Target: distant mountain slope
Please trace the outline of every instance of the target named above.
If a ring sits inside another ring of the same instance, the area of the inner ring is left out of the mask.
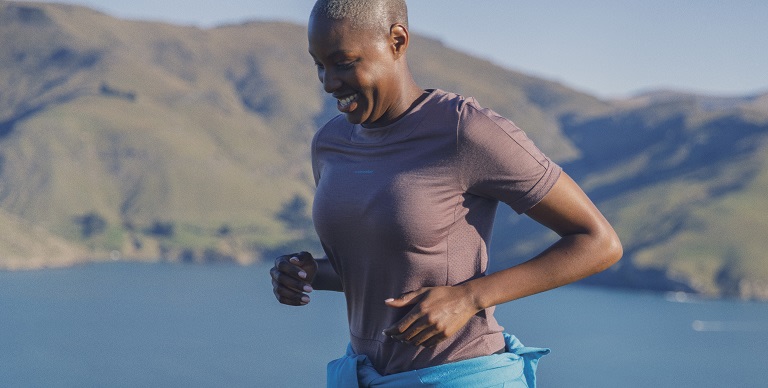
[[[645,104],[626,110],[618,110],[609,115],[567,125],[564,131],[585,156],[568,166],[614,222],[623,237],[628,260],[611,272],[595,277],[591,281],[604,281],[616,274],[615,282],[636,287],[647,287],[645,276],[637,276],[636,267],[658,269],[671,279],[684,283],[686,288],[710,294],[762,298],[768,298],[768,242],[764,237],[768,228],[768,110],[754,105],[761,97],[730,99],[685,95],[679,95],[673,98],[651,99]]]
[[[119,257],[197,262],[235,261],[246,264],[287,250],[309,249],[319,252],[309,217],[313,188],[308,145],[316,127],[337,113],[334,101],[323,94],[306,49],[306,28],[290,24],[255,22],[209,29],[120,20],[82,7],[0,1],[0,156],[0,232],[0,268],[32,268]],[[768,177],[765,172],[768,95],[726,99],[672,92],[649,93],[630,100],[606,102],[553,82],[510,71],[445,47],[435,40],[414,37],[408,59],[420,84],[470,95],[516,122],[550,155],[580,181],[618,229],[628,251],[619,266],[589,281],[628,287],[687,290],[719,295],[768,298],[768,240],[761,237],[766,228]],[[554,238],[525,217],[514,217],[504,209],[497,221],[493,246],[496,266],[525,259]]]

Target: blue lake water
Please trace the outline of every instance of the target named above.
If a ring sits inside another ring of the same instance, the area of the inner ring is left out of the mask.
[[[309,306],[297,308],[279,305],[273,298],[266,265],[250,267],[123,263],[105,263],[64,269],[23,272],[0,272],[0,386],[89,387],[119,386],[138,387],[323,387],[326,362],[343,354],[347,341],[345,310],[341,294],[316,292]],[[575,286],[570,286],[499,306],[496,317],[509,332],[518,336],[526,345],[551,347],[553,352],[540,361],[538,379],[542,387],[768,387],[768,304],[734,301],[702,301],[674,295],[623,292]]]

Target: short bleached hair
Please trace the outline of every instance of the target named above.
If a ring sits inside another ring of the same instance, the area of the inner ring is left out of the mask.
[[[356,27],[371,28],[385,28],[388,30],[393,24],[401,24],[407,28],[408,24],[407,6],[405,0],[317,0],[313,8],[310,17],[313,18],[320,16],[332,20],[344,20],[352,22]]]

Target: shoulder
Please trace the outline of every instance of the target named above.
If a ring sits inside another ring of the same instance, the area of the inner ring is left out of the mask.
[[[351,125],[345,118],[341,113],[331,119],[325,124],[318,129],[315,133],[313,143],[318,141],[319,138],[325,138],[332,137],[338,134],[338,133]]]
[[[482,106],[473,98],[464,98],[460,106],[458,122],[457,135],[461,142],[479,143],[495,142],[500,140],[527,143],[530,141],[527,136],[514,122],[507,118],[502,116],[493,110]]]
[[[431,111],[438,111],[441,113],[446,113],[453,112],[459,114],[469,102],[474,102],[474,98],[468,98],[456,93],[448,92],[439,89],[431,90],[431,95],[426,107]]]
[[[482,106],[473,98],[467,98],[461,109],[463,123],[468,126],[475,124],[481,124],[490,125],[504,129],[508,127],[512,127],[517,128],[512,121],[502,116],[493,110]]]
[[[440,109],[454,111],[458,113],[479,113],[488,117],[501,117],[495,112],[489,109],[482,107],[474,97],[470,97],[455,93],[437,89],[433,91],[433,96],[431,99],[431,104],[432,106]]]
[[[314,163],[320,151],[326,149],[333,144],[338,143],[341,138],[345,128],[349,128],[350,123],[345,118],[343,115],[339,114],[330,120],[316,131],[311,142],[311,156]]]
[[[347,121],[343,114],[339,114],[331,119],[317,130],[314,135],[312,141],[312,152],[328,147],[334,147],[334,146],[345,142],[345,139],[348,139],[353,125]]]
[[[501,138],[508,140],[524,142],[528,141],[526,134],[510,120],[502,116],[491,109],[483,107],[474,97],[468,97],[455,93],[448,92],[437,89],[432,91],[432,95],[424,107],[428,112],[429,119],[432,124],[442,128],[452,128],[459,143],[481,144],[484,148],[489,143],[497,142]]]
[[[474,97],[468,97],[455,93],[447,92],[440,90],[435,90],[433,98],[431,98],[429,109],[433,115],[433,119],[440,117],[451,120],[456,122],[460,136],[464,135],[473,136],[489,129],[501,130],[503,132],[516,132],[521,130],[511,121],[491,109],[483,107]]]
[[[448,92],[439,89],[429,90],[430,94],[428,98],[420,108],[423,121],[429,123],[429,128],[439,128],[450,132],[454,132],[461,126],[463,113],[468,106],[476,103],[474,98],[466,97],[456,93]]]
[[[514,162],[505,168],[528,165],[533,168],[547,167],[551,162],[532,141],[527,134],[510,120],[502,116],[491,109],[482,107],[473,99],[467,99],[460,113],[459,125],[457,129],[457,138],[461,155],[470,160],[505,160]]]
[[[338,144],[342,143],[343,134],[346,130],[347,134],[351,125],[341,113],[330,120],[316,131],[311,142],[310,154],[314,177],[316,185],[319,182],[323,161],[329,150],[338,148]]]

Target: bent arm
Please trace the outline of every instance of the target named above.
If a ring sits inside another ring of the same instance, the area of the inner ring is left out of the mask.
[[[337,291],[342,293],[343,288],[340,276],[335,271],[330,262],[327,258],[316,258],[317,266],[317,271],[311,283],[312,289],[320,290]]]
[[[478,310],[552,289],[584,278],[604,270],[619,260],[623,254],[620,240],[609,223],[581,189],[568,175],[563,172],[553,187],[542,201],[526,212],[528,216],[557,233],[561,238],[543,252],[526,262],[463,284]]]
[[[419,346],[431,347],[456,333],[480,310],[506,302],[555,288],[570,283],[606,269],[620,259],[622,250],[618,237],[608,222],[574,181],[563,172],[553,187],[541,202],[526,212],[530,217],[559,234],[561,238],[546,250],[525,263],[455,286],[427,287],[384,301],[388,306],[397,308],[413,305],[411,312],[383,332],[395,339]]]

